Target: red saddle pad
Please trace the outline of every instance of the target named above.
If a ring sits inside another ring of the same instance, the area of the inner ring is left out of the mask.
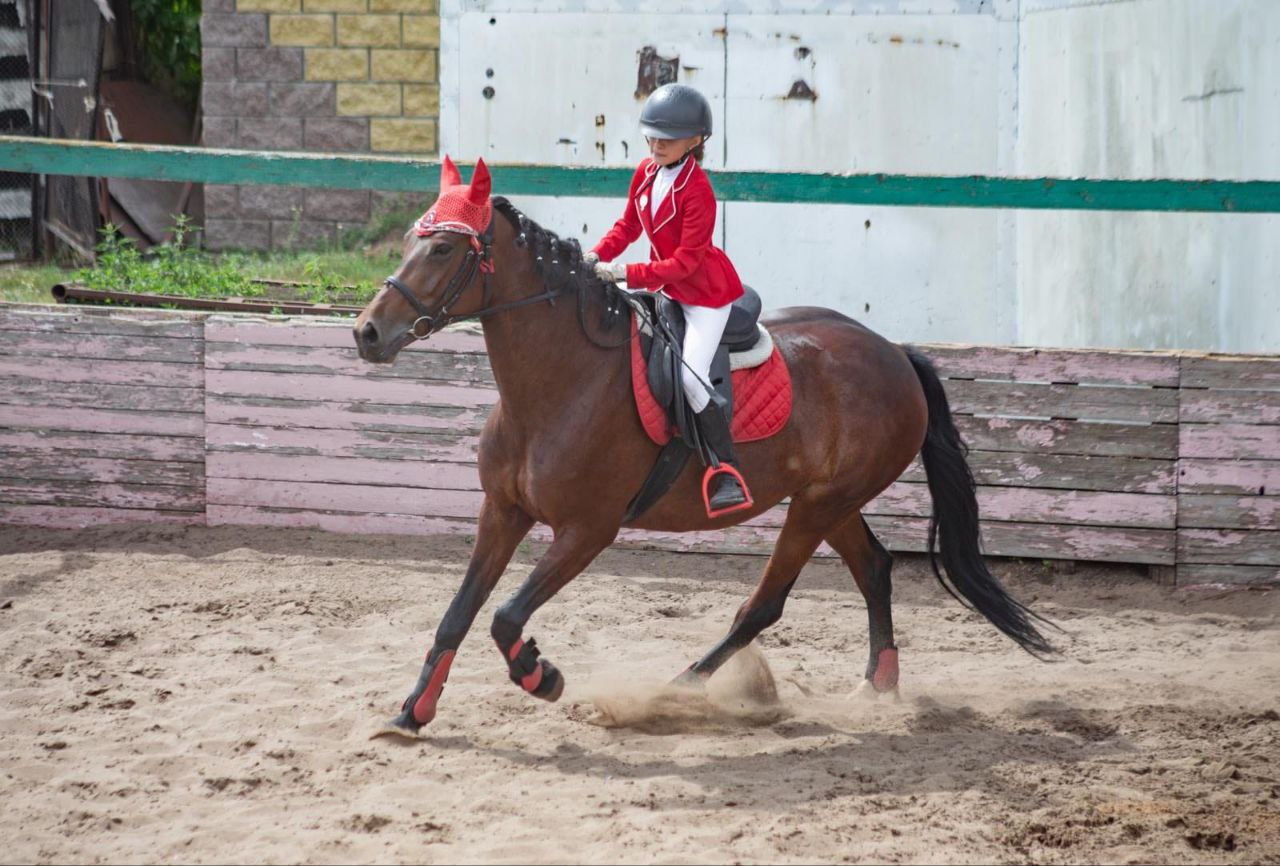
[[[733,399],[734,403],[731,430],[735,442],[747,442],[767,438],[776,433],[785,425],[792,409],[792,387],[788,369],[776,345],[769,359],[754,368],[732,371]],[[640,346],[639,333],[633,316],[632,322],[631,359],[633,392],[638,413],[647,434],[655,444],[664,445],[671,439],[674,432],[667,420],[665,412],[652,395],[647,378],[647,363]]]

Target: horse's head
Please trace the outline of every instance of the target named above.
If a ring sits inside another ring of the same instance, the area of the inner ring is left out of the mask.
[[[443,158],[439,195],[433,206],[405,233],[402,262],[355,321],[354,334],[360,357],[369,362],[390,363],[407,343],[427,337],[449,321],[480,309],[483,301],[474,287],[482,283],[481,272],[493,267],[488,259],[493,205],[490,196],[490,175],[482,159],[478,162],[471,184],[463,184],[457,168],[447,155]]]

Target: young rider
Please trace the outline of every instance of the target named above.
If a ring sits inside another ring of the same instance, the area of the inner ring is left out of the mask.
[[[710,366],[729,317],[731,303],[743,294],[742,283],[725,253],[711,243],[718,208],[711,185],[701,166],[704,144],[713,131],[710,103],[695,89],[683,84],[667,84],[652,92],[641,111],[640,124],[652,155],[639,164],[630,186],[628,203],[621,218],[585,257],[601,279],[627,283],[628,287],[662,291],[681,305],[686,323],[683,351],[682,386],[696,414],[702,438],[721,464],[708,483],[708,511],[712,516],[749,507],[753,504],[734,457],[729,420],[711,399],[708,383]],[[626,265],[612,261],[644,232],[651,243],[649,263]]]

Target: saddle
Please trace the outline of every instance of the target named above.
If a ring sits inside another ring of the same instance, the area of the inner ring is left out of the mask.
[[[683,310],[679,303],[664,295],[647,292],[629,296],[629,300],[640,307],[638,322],[641,353],[647,362],[647,379],[650,391],[658,405],[664,409],[671,428],[679,431],[680,437],[688,447],[696,450],[700,447],[694,413],[687,403],[683,388],[681,354],[686,328]],[[762,303],[756,290],[744,286],[744,294],[731,305],[729,319],[710,367],[709,382],[714,390],[712,400],[728,417],[732,417],[733,400],[732,367],[751,366],[743,363],[731,365],[730,354],[751,352],[762,339],[769,340],[758,324]],[[762,352],[757,364],[767,360],[769,355]]]
[[[648,293],[627,293],[627,301],[634,307],[632,348],[632,387],[641,421],[651,440],[663,446],[644,484],[630,502],[623,523],[631,523],[653,505],[672,487],[694,451],[707,454],[693,408],[687,402],[682,382],[681,350],[686,332],[683,311],[679,304],[663,295]],[[753,441],[773,435],[785,424],[791,409],[790,377],[769,332],[758,322],[762,304],[756,291],[744,286],[744,294],[733,306],[709,373],[713,404],[732,419],[732,437],[735,442]],[[735,378],[745,404],[733,415]]]

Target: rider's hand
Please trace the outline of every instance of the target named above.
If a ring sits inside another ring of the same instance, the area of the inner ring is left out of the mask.
[[[590,251],[583,255],[583,262],[589,267],[593,268],[600,262],[599,255],[594,251]]]
[[[594,267],[595,273],[598,278],[605,281],[618,283],[626,280],[626,263],[614,262],[612,263],[597,263]]]

